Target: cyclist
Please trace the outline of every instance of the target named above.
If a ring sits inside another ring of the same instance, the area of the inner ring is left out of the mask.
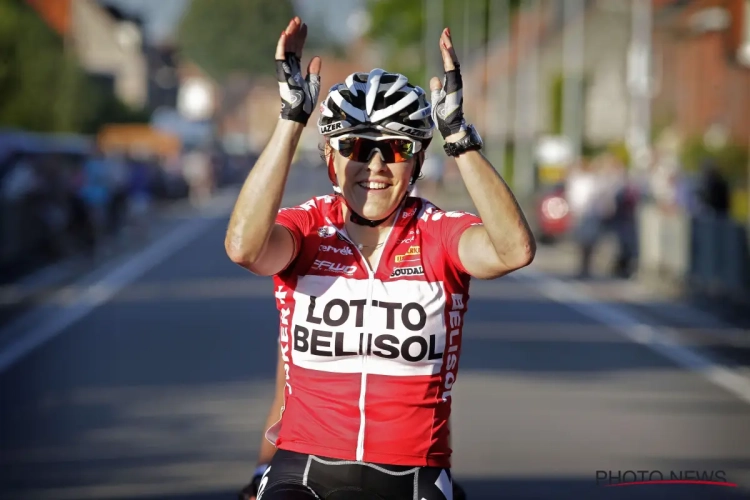
[[[262,477],[271,461],[276,450],[275,446],[264,437],[262,440],[254,474],[250,482],[240,491],[239,500],[255,500]],[[266,420],[266,428],[270,428],[278,419],[283,409],[285,385],[285,376],[284,363],[280,349],[277,358],[277,363],[275,383],[275,394],[268,412]],[[453,500],[465,500],[466,496],[463,489],[453,477],[452,484],[453,488]],[[450,429],[450,420],[448,426]]]
[[[318,100],[321,60],[313,57],[303,79],[299,65],[308,27],[295,17],[280,35],[275,55],[282,105],[279,121],[266,147],[245,182],[231,216],[224,246],[231,260],[258,275],[273,276],[275,297],[280,316],[279,342],[284,369],[284,397],[282,418],[265,433],[276,450],[258,485],[258,500],[347,499],[452,499],[448,421],[452,389],[458,368],[463,318],[467,306],[469,278],[494,279],[530,264],[536,251],[533,236],[513,194],[480,151],[483,142],[474,128],[464,121],[462,78],[448,29],[439,38],[446,76],[431,81],[432,102],[403,76],[376,69],[368,73],[356,73],[331,88],[321,105],[318,127],[325,140],[324,152],[334,193],[312,199],[296,207],[279,209],[284,187],[299,138]],[[444,151],[454,158],[479,215],[444,211],[425,200],[408,195],[417,177],[436,124],[445,141]]]

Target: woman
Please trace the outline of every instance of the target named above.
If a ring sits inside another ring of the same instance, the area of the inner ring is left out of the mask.
[[[378,70],[350,75],[345,82],[334,86],[321,105],[319,129],[325,140],[325,157],[335,194],[315,198],[297,207],[278,209],[296,144],[318,100],[321,60],[313,57],[304,79],[298,67],[308,28],[296,17],[281,34],[275,54],[282,101],[281,115],[271,139],[244,184],[231,217],[224,246],[231,260],[256,274],[274,277],[274,292],[280,314],[280,346],[285,380],[283,418],[265,434],[277,449],[258,486],[258,500],[329,498],[451,498],[450,455],[448,424],[470,278],[494,279],[531,263],[536,246],[527,223],[510,190],[481,152],[481,138],[462,116],[462,80],[448,29],[439,40],[445,68],[445,89],[436,77],[431,82],[432,106],[421,88],[409,84],[405,77]],[[436,124],[446,143],[444,150],[455,159],[481,218],[464,212],[445,212],[421,198],[409,197]]]

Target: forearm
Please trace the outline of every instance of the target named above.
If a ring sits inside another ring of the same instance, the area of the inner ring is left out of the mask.
[[[269,142],[244,183],[231,215],[225,241],[225,247],[232,260],[239,262],[252,263],[261,255],[268,239],[280,206],[291,163],[303,129],[304,125],[288,120],[279,120],[272,136]]]
[[[265,432],[261,439],[259,455],[258,456],[257,465],[266,464],[270,463],[276,451],[276,447],[265,438]],[[283,397],[276,396],[269,410],[264,429],[267,429],[274,425],[280,418],[281,412],[281,408],[283,404]]]
[[[515,197],[509,187],[488,160],[479,151],[469,151],[456,157],[457,165],[470,196],[482,221],[488,237],[497,254],[498,259],[511,268],[521,265],[526,265],[532,260],[536,250],[536,243],[528,223]]]

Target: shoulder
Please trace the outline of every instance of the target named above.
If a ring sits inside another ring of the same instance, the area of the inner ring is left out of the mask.
[[[338,197],[331,195],[325,195],[312,198],[300,204],[279,209],[276,219],[276,223],[299,231],[301,236],[316,233],[320,233],[320,237],[331,236],[326,231],[330,232],[330,220],[334,225],[339,216],[335,215],[340,212]]]
[[[426,229],[435,225],[435,223],[443,223],[461,220],[461,222],[471,222],[475,224],[481,224],[481,221],[476,214],[462,210],[445,210],[428,200],[423,198],[410,197],[407,203],[407,209],[411,208],[415,208],[414,213],[415,218],[418,219],[418,225]]]
[[[335,195],[324,195],[311,198],[297,205],[279,208],[278,215],[306,214],[304,216],[317,220],[324,220],[332,215],[340,202]]]

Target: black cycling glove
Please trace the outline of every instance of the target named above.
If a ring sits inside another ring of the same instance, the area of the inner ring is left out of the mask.
[[[293,52],[286,52],[284,60],[276,60],[276,70],[282,103],[280,118],[297,122],[306,125],[316,105],[320,91],[320,76],[316,74],[309,74],[306,78],[302,77],[299,57]]]
[[[466,494],[462,487],[453,479],[452,484],[452,490],[453,500],[466,500]]]
[[[248,500],[257,497],[258,490],[262,479],[264,474],[268,467],[267,465],[261,465],[256,468],[253,478],[250,483],[241,490],[238,496],[238,500]]]
[[[466,129],[466,124],[463,113],[463,85],[460,71],[460,67],[457,63],[455,69],[445,72],[442,89],[438,91],[432,91],[432,117],[444,139],[450,135],[454,134]]]

